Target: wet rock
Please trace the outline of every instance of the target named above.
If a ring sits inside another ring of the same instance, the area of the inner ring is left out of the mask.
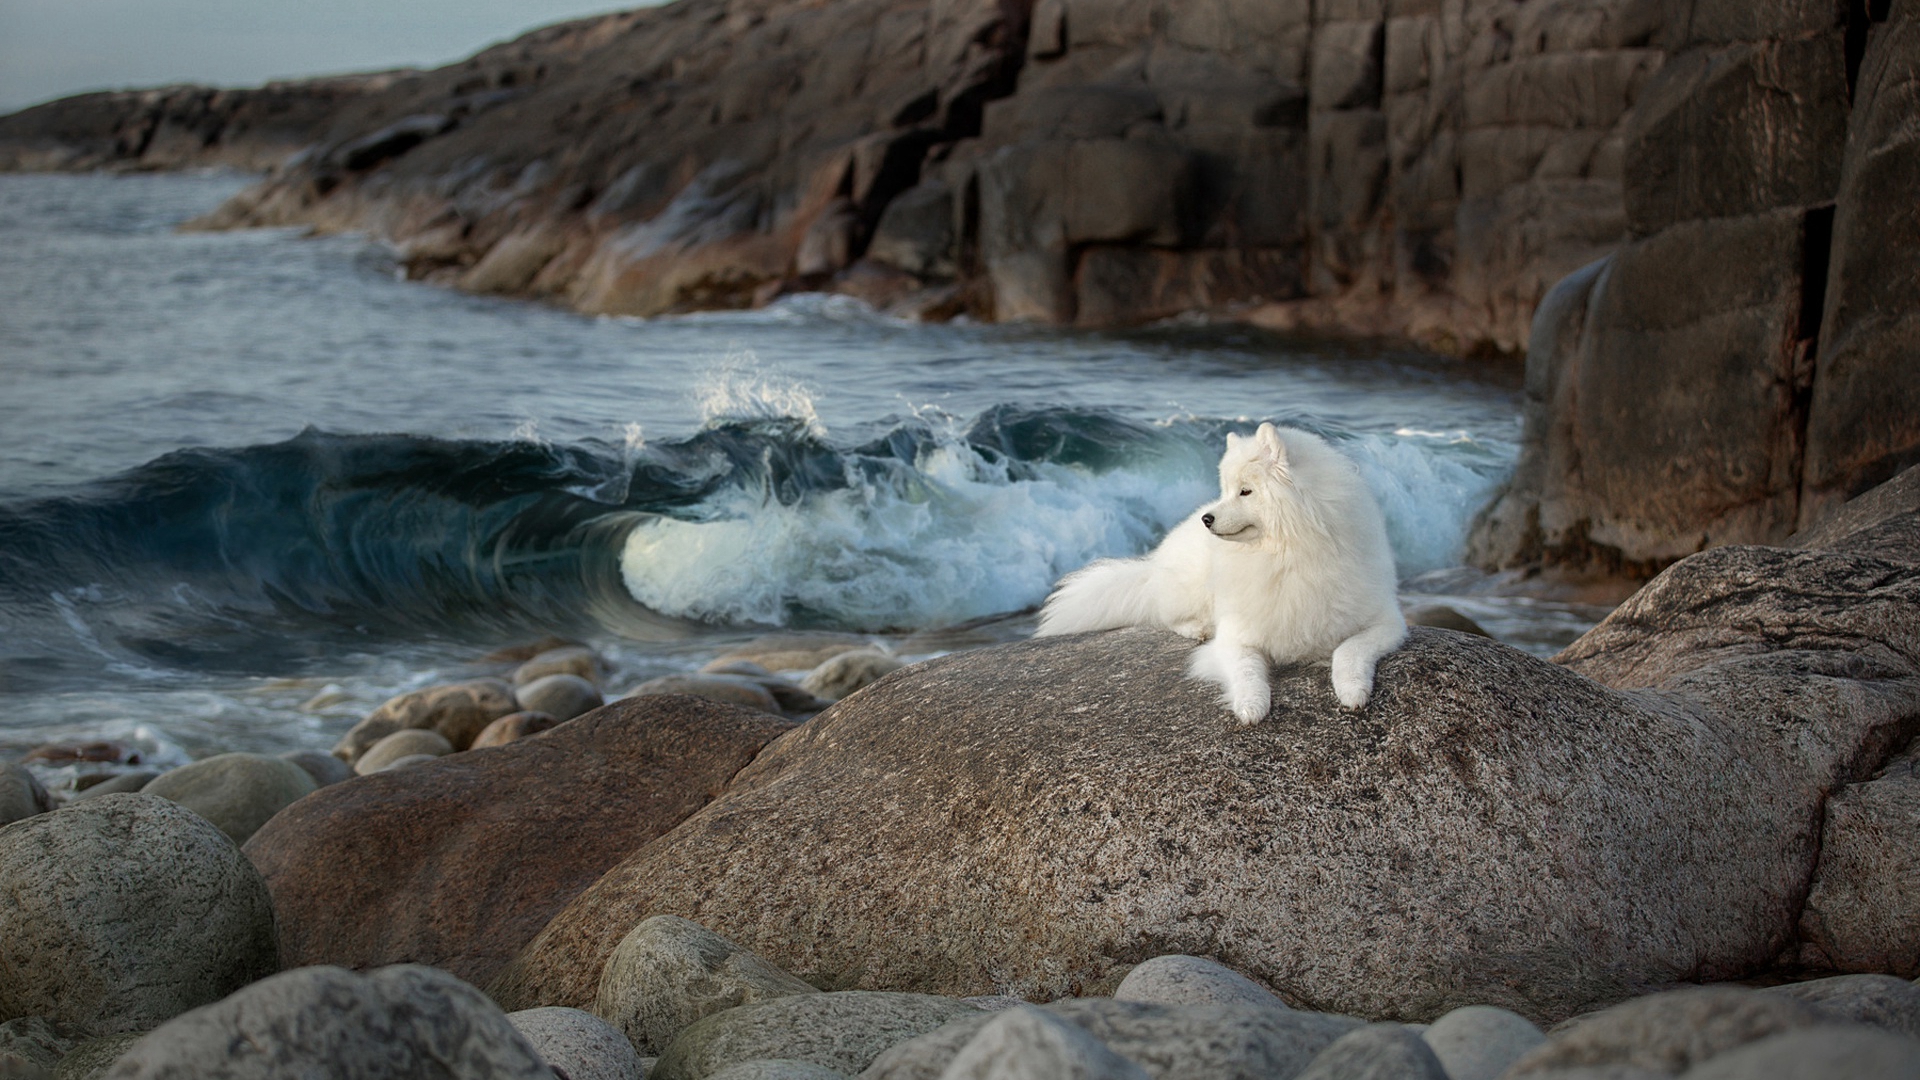
[[[941,1075],[942,1080],[1145,1080],[1149,1074],[1135,1063],[1113,1052],[1078,1026],[1026,1004],[1000,1013],[961,1048]]]
[[[280,754],[282,759],[289,761],[306,771],[319,788],[349,779],[355,774],[348,764],[332,754],[316,750],[298,750]]]
[[[1295,1080],[1464,1080],[1464,1075],[1449,1072],[1422,1036],[1405,1025],[1382,1023],[1356,1029],[1343,1035],[1323,1050]]]
[[[1783,995],[1812,1005],[1835,1020],[1876,1026],[1911,1037],[1920,1038],[1920,987],[1905,979],[1882,974],[1851,974],[1769,987],[1766,992]]]
[[[51,810],[52,800],[45,788],[28,768],[19,764],[0,765],[0,826]]]
[[[1729,986],[1685,988],[1637,998],[1593,1015],[1522,1056],[1504,1075],[1511,1080],[1521,1080],[1560,1069],[1580,1067],[1628,1067],[1674,1076],[1735,1048],[1780,1033],[1831,1022],[1818,1009],[1785,996]]]
[[[475,749],[506,744],[552,728],[561,722],[552,716],[542,712],[522,711],[495,720],[475,738],[471,748]]]
[[[229,753],[211,757],[168,771],[141,788],[142,793],[170,799],[211,821],[240,845],[279,811],[318,788],[308,771],[284,759],[248,753]]]
[[[649,680],[634,687],[628,693],[629,697],[669,695],[689,696],[775,714],[782,712],[777,699],[755,678],[744,676],[720,675],[668,675]]]
[[[1855,1080],[1905,1080],[1920,1074],[1920,1041],[1867,1028],[1847,1027],[1818,1027],[1773,1035],[1714,1057],[1684,1074],[1687,1080],[1823,1080],[1840,1076]]]
[[[853,635],[820,633],[802,633],[763,636],[731,650],[709,663],[708,667],[716,669],[722,665],[738,661],[754,662],[769,672],[810,670],[840,653],[870,647],[868,639]]]
[[[348,732],[333,751],[352,765],[366,749],[387,736],[404,729],[430,729],[439,733],[457,750],[469,746],[475,736],[496,718],[521,710],[510,685],[499,679],[480,679],[467,682],[426,688],[397,696],[377,708]]]
[[[1408,608],[1404,614],[1408,625],[1420,625],[1452,630],[1484,637],[1492,636],[1472,618],[1447,605],[1430,604]]]
[[[615,1025],[642,1054],[661,1055],[681,1031],[702,1018],[738,1006],[756,1004],[787,996],[816,993],[816,988],[789,975],[750,952],[688,920],[672,916],[655,916],[640,923],[620,941],[603,970],[592,1011]]]
[[[606,678],[607,668],[605,661],[591,649],[581,646],[566,646],[541,652],[521,664],[513,673],[511,681],[517,688],[552,674],[570,674],[598,684]]]
[[[1081,1029],[1114,1052],[1144,1068],[1150,1076],[1202,1076],[1236,1080],[1295,1075],[1341,1036],[1363,1025],[1349,1018],[1244,1005],[1175,1006],[1094,998],[1068,998],[1038,1008]],[[966,1044],[996,1019],[997,1013],[962,1018],[895,1047],[877,1058],[862,1080],[937,1080]]]
[[[360,974],[333,967],[309,967],[288,971],[253,984],[220,1001],[176,1017],[135,1042],[107,1075],[114,1080],[193,1076],[249,1080],[296,1075],[339,1075],[371,1080],[412,1080],[426,1076],[504,1080],[553,1080],[555,1074],[501,1012],[478,991],[443,972],[421,966],[399,965]]]
[[[726,1010],[697,1021],[678,1034],[650,1075],[660,1080],[700,1080],[732,1063],[768,1059],[803,1060],[852,1075],[862,1072],[883,1050],[961,1017],[982,1015],[970,1006],[951,999],[922,995],[873,991],[844,991],[789,996]]]
[[[31,750],[21,757],[21,762],[42,762],[50,764],[62,764],[78,762],[128,764],[140,764],[141,756],[137,748],[113,741],[87,741],[89,742],[45,744]]]
[[[1033,999],[1111,990],[1126,970],[1115,956],[1202,950],[1293,1000],[1360,1015],[1431,1016],[1465,1004],[1493,1004],[1545,1022],[1618,1000],[1642,986],[1766,971],[1793,937],[1801,894],[1819,857],[1818,806],[1839,778],[1883,757],[1909,731],[1920,683],[1920,571],[1858,553],[1729,547],[1680,562],[1550,664],[1485,639],[1421,628],[1383,662],[1364,718],[1339,713],[1322,668],[1277,670],[1274,712],[1264,724],[1237,731],[1209,692],[1184,677],[1190,643],[1141,629],[984,648],[915,665],[834,706],[765,750],[713,803],[603,876],[551,922],[493,987],[506,1001],[585,1005],[607,955],[639,918],[662,911],[688,916],[816,986],[886,986],[959,996],[997,990]]]
[[[378,773],[315,793],[268,825],[246,847],[272,892],[289,964],[333,963],[361,968],[405,960],[435,964],[472,981],[484,981],[573,897],[609,867],[701,806],[769,740],[789,728],[783,720],[688,699],[645,698],[618,702],[532,738],[474,753],[446,757],[400,774]]]
[[[903,661],[878,650],[851,650],[830,658],[808,673],[801,681],[802,688],[828,702],[838,700],[904,666]]]
[[[1134,967],[1111,995],[1117,1000],[1179,1005],[1232,1004],[1255,1005],[1285,1009],[1285,1003],[1264,986],[1225,966],[1201,957],[1170,955],[1148,960]]]
[[[1495,1080],[1517,1061],[1546,1040],[1546,1036],[1531,1022],[1508,1010],[1487,1006],[1465,1006],[1451,1011],[1435,1020],[1421,1037],[1431,1049],[1451,1080]]]
[[[0,879],[11,883],[0,895],[0,969],[11,973],[0,984],[0,1019],[44,1016],[77,1035],[92,1036],[147,1028],[278,970],[274,914],[259,874],[224,833],[203,817],[168,800],[145,794],[115,794],[71,805],[0,829]]]
[[[129,1032],[86,1040],[77,1044],[58,1064],[53,1071],[53,1080],[99,1080],[145,1032]]]
[[[546,714],[560,721],[569,720],[604,704],[601,693],[590,681],[577,675],[561,673],[543,676],[516,688],[515,694],[523,710]]]
[[[430,729],[405,729],[387,735],[367,748],[354,762],[353,771],[362,776],[385,770],[403,759],[419,756],[438,757],[453,753],[453,746],[445,737]]]
[[[509,1013],[507,1018],[528,1041],[544,1061],[571,1080],[642,1080],[645,1074],[640,1056],[622,1033],[594,1014],[574,1009],[547,1007]]]

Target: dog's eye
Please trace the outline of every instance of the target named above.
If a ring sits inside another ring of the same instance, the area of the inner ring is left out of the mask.
[[[1243,497],[1252,495],[1252,488],[1243,488],[1237,493]]]

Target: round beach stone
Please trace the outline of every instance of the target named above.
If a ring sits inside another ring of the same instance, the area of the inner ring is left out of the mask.
[[[515,692],[522,710],[544,713],[560,721],[572,719],[604,704],[604,700],[597,687],[586,679],[573,674],[550,674],[534,680],[518,687]]]
[[[0,830],[0,930],[0,1019],[41,1015],[85,1036],[143,1030],[273,972],[279,967],[273,913],[262,877],[226,834],[205,818],[167,799],[145,794],[116,794],[76,803]]]
[[[492,722],[475,739],[470,749],[476,749],[503,745],[549,729],[561,722],[547,713],[531,711],[522,711],[502,717]]]
[[[404,758],[423,755],[439,757],[455,752],[452,744],[437,732],[427,729],[407,729],[385,736],[366,750],[353,765],[354,772],[362,776],[383,770]]]
[[[510,681],[518,688],[552,674],[570,674],[599,685],[605,678],[607,666],[597,653],[583,646],[568,646],[543,652],[523,663],[514,671]]]
[[[846,1073],[808,1062],[785,1059],[763,1059],[731,1064],[709,1075],[708,1080],[849,1080]]]
[[[601,1018],[582,1010],[560,1007],[542,1007],[507,1014],[507,1018],[548,1064],[572,1080],[643,1080],[645,1073],[641,1058],[625,1035]]]
[[[1494,1080],[1527,1053],[1546,1041],[1546,1035],[1529,1020],[1508,1010],[1492,1006],[1476,1005],[1454,1009],[1435,1020],[1421,1036],[1453,1080]]]
[[[227,753],[200,760],[165,772],[140,789],[142,793],[170,799],[210,820],[240,845],[279,811],[318,788],[312,776],[297,764],[280,758],[248,753]]]
[[[1716,1056],[1682,1074],[1685,1080],[1907,1080],[1920,1076],[1920,1040],[1862,1026],[1825,1026],[1802,1029],[1771,1036]]]
[[[941,1080],[1147,1080],[1149,1074],[1138,1064],[1123,1057],[1079,1027],[1029,1004],[1000,1012],[958,1051],[941,1074]]]
[[[383,772],[393,772],[436,761],[445,755],[422,753],[406,755],[385,763],[376,771]]]
[[[648,680],[631,689],[627,696],[632,697],[656,695],[685,695],[777,714],[781,712],[777,699],[755,679],[743,676],[674,674]]]
[[[800,685],[809,692],[827,701],[838,700],[892,672],[905,666],[904,662],[877,649],[858,649],[840,653],[822,662],[801,679]]]
[[[1404,1025],[1380,1022],[1350,1031],[1323,1050],[1295,1080],[1455,1080],[1420,1034]]]
[[[1810,1004],[1834,1020],[1871,1025],[1920,1039],[1920,986],[1903,979],[1881,974],[1849,974],[1770,987],[1763,992],[1783,995]]]
[[[218,1002],[178,1016],[137,1041],[106,1075],[114,1080],[158,1080],[199,1076],[224,1080],[272,1080],[300,1076],[335,1076],[366,1080],[410,1080],[434,1076],[450,1080],[554,1080],[555,1074],[500,1010],[479,991],[442,971],[418,965],[397,965],[362,974],[335,967],[300,968],[261,980]]]
[[[128,793],[141,791],[147,784],[158,777],[160,773],[149,770],[137,770],[116,774],[79,792],[69,801],[77,801],[111,794]]]
[[[282,753],[281,757],[305,770],[320,788],[349,779],[354,775],[350,766],[336,755],[317,750],[307,749]]]
[[[30,769],[16,763],[10,763],[0,767],[0,826],[53,809],[49,794]]]
[[[979,1011],[961,1001],[935,996],[877,991],[845,991],[796,995],[729,1009],[693,1023],[676,1037],[650,1074],[651,1080],[702,1080],[731,1063],[767,1059],[789,1059],[810,1062],[851,1075],[861,1072],[884,1050],[963,1016],[980,1017]]]
[[[1256,1005],[1285,1009],[1289,1006],[1270,990],[1239,972],[1206,958],[1182,955],[1167,955],[1145,961],[1131,970],[1112,995],[1117,1000],[1183,1005],[1234,1004]]]
[[[622,1031],[642,1054],[661,1054],[683,1030],[702,1018],[743,1005],[756,1004],[794,995],[819,993],[816,988],[773,966],[755,954],[689,920],[673,916],[658,916],[642,921],[620,941],[604,967],[592,1011]]]
[[[1825,1014],[1812,1006],[1782,995],[1731,986],[1690,987],[1641,997],[1589,1015],[1563,1030],[1516,1061],[1504,1075],[1507,1080],[1517,1080],[1577,1067],[1630,1067],[1674,1076],[1741,1045],[1776,1034],[1829,1022]]]
[[[493,720],[521,709],[511,686],[501,679],[481,679],[430,687],[396,696],[381,705],[353,727],[334,749],[336,755],[353,764],[369,747],[388,735],[404,729],[432,729],[444,736],[455,749],[464,749]]]
[[[767,635],[730,650],[709,663],[711,668],[738,661],[756,663],[769,672],[811,670],[840,653],[873,647],[871,641],[856,635],[825,632],[803,632]]]

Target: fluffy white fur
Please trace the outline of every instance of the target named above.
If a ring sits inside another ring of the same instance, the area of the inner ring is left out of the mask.
[[[1219,468],[1222,496],[1175,527],[1155,550],[1142,558],[1100,560],[1062,579],[1043,607],[1036,637],[1141,625],[1165,627],[1199,642],[1188,673],[1221,686],[1224,702],[1243,726],[1259,722],[1270,709],[1269,665],[1331,659],[1333,688],[1343,708],[1360,709],[1370,698],[1377,661],[1403,643],[1407,631],[1396,597],[1396,574],[1381,512],[1351,463],[1313,434],[1263,423],[1253,437],[1231,435]]]

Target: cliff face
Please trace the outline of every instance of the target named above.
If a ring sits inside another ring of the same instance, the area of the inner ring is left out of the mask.
[[[1608,251],[1623,237],[1624,117],[1664,58],[1665,4],[1646,0],[704,0],[557,25],[439,71],[396,78],[381,91],[340,102],[299,157],[209,220],[211,225],[293,224],[370,231],[400,243],[413,273],[470,289],[549,297],[585,311],[644,314],[759,303],[786,289],[830,287],[917,312],[1103,326],[1231,307],[1266,325],[1407,336],[1458,351],[1518,349],[1537,300],[1557,278]]]
[[[1680,47],[1647,90],[1630,121],[1624,194],[1630,241],[1616,253],[1565,280],[1541,308],[1528,355],[1526,448],[1510,489],[1482,516],[1473,539],[1473,558],[1491,567],[1552,567],[1563,573],[1645,574],[1701,548],[1731,543],[1775,543],[1820,521],[1832,507],[1920,459],[1920,381],[1911,365],[1920,341],[1920,162],[1920,5],[1911,0],[1841,6],[1822,0],[1737,4],[1697,0]]]

